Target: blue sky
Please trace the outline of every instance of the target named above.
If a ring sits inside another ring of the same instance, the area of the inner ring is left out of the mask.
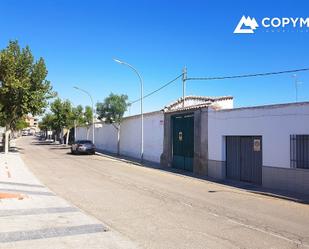
[[[282,70],[309,67],[309,33],[291,29],[286,32],[266,32],[260,29],[254,34],[232,34],[242,15],[249,15],[259,20],[266,16],[273,17],[308,17],[309,2],[305,0],[293,1],[268,1],[264,0],[254,1],[165,1],[161,0],[151,1],[134,0],[122,1],[78,1],[50,0],[38,1],[32,0],[24,1],[9,0],[1,2],[0,31],[0,48],[5,47],[10,39],[18,39],[22,46],[28,44],[36,57],[44,56],[49,72],[48,78],[60,97],[69,99],[75,104],[89,105],[88,97],[73,89],[74,84],[88,90],[96,101],[101,101],[111,92],[128,94],[130,101],[139,97],[139,83],[134,73],[127,68],[114,62],[111,58],[118,58],[129,62],[139,70],[145,80],[145,93],[150,92],[180,74],[184,65],[188,67],[188,77],[213,76],[220,76]],[[235,107],[290,102],[295,101],[295,89],[292,74],[278,76],[218,81],[196,81],[187,83],[187,94],[212,96],[231,95],[235,97]],[[180,80],[145,100],[145,111],[157,110],[178,98],[183,94]],[[299,88],[299,101],[309,101],[309,72],[297,74],[302,83]],[[139,104],[131,106],[131,114],[139,113]]]

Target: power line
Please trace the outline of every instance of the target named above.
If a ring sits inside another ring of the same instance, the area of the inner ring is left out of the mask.
[[[240,75],[228,76],[209,77],[192,77],[186,79],[188,80],[218,80],[229,79],[242,78],[255,77],[266,76],[282,74],[293,73],[307,71],[309,71],[309,68],[301,68],[303,69],[298,69],[282,71],[272,72],[261,73],[251,74]]]
[[[183,74],[181,74],[172,80],[163,85],[157,89],[143,96],[143,100],[144,99],[152,95],[166,87],[171,84],[175,81],[181,77],[182,77]],[[137,99],[129,103],[131,105],[135,103],[140,101],[142,99],[140,98],[138,99]]]
[[[250,74],[238,75],[228,76],[208,77],[190,77],[186,78],[186,81],[191,80],[207,80],[205,81],[214,80],[220,80],[229,79],[242,78],[257,77],[266,76],[283,74],[300,72],[307,71],[309,71],[309,68],[304,68],[300,69],[288,70],[282,71],[270,72],[260,73]],[[183,73],[182,73],[172,80],[163,85],[157,89],[143,96],[145,97],[142,98],[146,98],[152,95],[166,87],[171,84],[178,79],[183,76]],[[128,103],[131,105],[141,100],[141,98],[140,98]]]

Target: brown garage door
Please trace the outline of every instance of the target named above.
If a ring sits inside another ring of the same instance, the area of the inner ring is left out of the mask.
[[[232,179],[237,180],[249,182],[257,184],[262,184],[262,136],[226,136],[226,175],[228,179]]]

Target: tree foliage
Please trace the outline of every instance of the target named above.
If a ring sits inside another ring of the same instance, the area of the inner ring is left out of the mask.
[[[74,113],[73,115],[72,105],[70,101],[69,100],[65,100],[63,101],[59,98],[58,98],[52,103],[51,104],[50,109],[52,113],[53,117],[53,128],[57,131],[55,132],[60,132],[62,128],[68,128],[73,126],[74,118],[73,120]]]
[[[15,128],[17,132],[18,131],[28,127],[28,123],[26,122],[24,118],[22,118],[20,119],[16,122]]]
[[[128,102],[128,96],[126,95],[119,95],[111,93],[104,101],[103,103],[97,103],[97,110],[98,118],[103,121],[107,123],[115,123],[120,124],[123,118],[123,116],[129,105]]]
[[[42,119],[39,123],[39,126],[40,130],[45,130],[45,131],[49,130],[53,130],[54,128],[54,115],[50,113],[47,113]]]
[[[43,57],[36,61],[35,61],[30,49],[28,46],[21,49],[17,41],[10,41],[7,47],[0,51],[0,106],[1,120],[7,129],[16,129],[17,125],[21,118],[30,113],[35,116],[43,113],[44,109],[47,105],[47,99],[53,96],[52,89],[50,83],[46,78],[48,72]]]
[[[53,130],[58,133],[64,128],[71,129],[76,123],[76,126],[81,126],[90,125],[92,122],[92,107],[86,106],[84,111],[83,106],[79,105],[74,108],[69,100],[62,100],[58,98],[51,103],[50,108],[50,113],[45,114],[40,123],[40,129],[47,130]]]
[[[119,95],[111,93],[107,98],[105,98],[103,103],[97,103],[97,110],[98,118],[106,123],[114,124],[113,125],[117,131],[117,153],[119,156],[120,152],[120,132],[121,122],[123,118],[124,114],[127,109],[129,105],[128,100],[128,96],[126,95]]]
[[[93,117],[93,111],[91,107],[89,106],[87,106],[86,105],[84,114],[83,119],[84,117],[83,123],[89,126],[91,123],[92,125]]]

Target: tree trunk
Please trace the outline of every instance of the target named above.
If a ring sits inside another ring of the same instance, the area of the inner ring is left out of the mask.
[[[60,132],[58,129],[55,133],[54,140],[54,142],[59,141],[60,137]]]
[[[70,132],[70,129],[68,129],[66,139],[66,145],[68,145]]]
[[[117,154],[119,157],[120,153],[120,125],[119,123],[117,130]]]
[[[7,128],[5,132],[5,136],[4,147],[4,152],[6,155],[9,151],[9,142],[10,138],[9,140],[10,130]]]

